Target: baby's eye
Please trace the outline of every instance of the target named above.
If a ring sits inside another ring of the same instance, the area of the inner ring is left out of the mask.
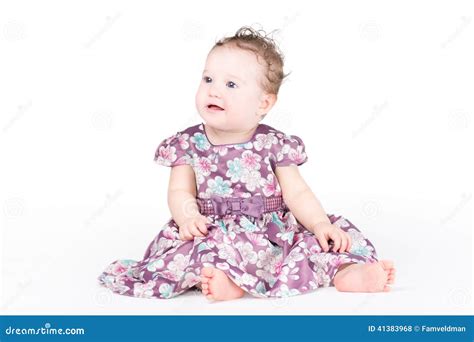
[[[210,77],[206,76],[204,76],[203,79],[205,83],[210,83],[212,80]]]
[[[237,84],[233,83],[235,82],[230,81],[228,82],[227,82],[226,86],[230,88],[237,88]]]

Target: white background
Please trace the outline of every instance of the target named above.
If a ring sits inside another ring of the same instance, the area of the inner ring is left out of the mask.
[[[0,208],[2,240],[2,312],[6,314],[386,314],[472,314],[472,147],[474,7],[470,1],[431,2],[337,1],[326,2],[304,1],[194,1],[180,2],[124,1],[38,2],[13,1],[0,3]],[[270,31],[280,29],[274,36],[285,55],[285,72],[293,72],[282,86],[278,103],[262,122],[303,139],[310,160],[300,170],[328,213],[340,214],[351,220],[375,244],[379,258],[394,260],[398,278],[390,293],[370,294],[339,293],[333,288],[320,289],[308,295],[278,300],[265,300],[247,297],[238,301],[210,304],[198,293],[190,293],[171,300],[148,300],[115,295],[97,285],[96,277],[115,259],[141,259],[149,243],[171,216],[165,200],[170,169],[153,164],[153,155],[160,142],[178,131],[201,122],[193,102],[207,53],[217,39],[232,34],[243,24]]]

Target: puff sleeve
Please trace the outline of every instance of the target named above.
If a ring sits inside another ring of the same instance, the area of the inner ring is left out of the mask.
[[[192,159],[190,151],[189,134],[180,132],[179,132],[162,141],[157,148],[155,154],[154,160],[157,164],[170,167],[187,164],[190,165],[192,164]]]
[[[305,146],[301,138],[295,135],[284,135],[279,141],[277,150],[275,154],[276,160],[276,166],[302,165],[306,162],[308,158],[305,150]]]

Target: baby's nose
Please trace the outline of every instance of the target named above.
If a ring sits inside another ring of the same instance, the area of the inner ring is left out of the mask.
[[[209,95],[212,97],[220,97],[220,92],[218,88],[217,90],[217,87],[213,85],[209,89]]]

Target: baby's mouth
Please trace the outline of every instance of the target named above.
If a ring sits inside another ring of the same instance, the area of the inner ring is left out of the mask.
[[[225,110],[221,107],[213,104],[209,104],[208,106],[207,104],[207,108],[214,111],[220,111]]]

